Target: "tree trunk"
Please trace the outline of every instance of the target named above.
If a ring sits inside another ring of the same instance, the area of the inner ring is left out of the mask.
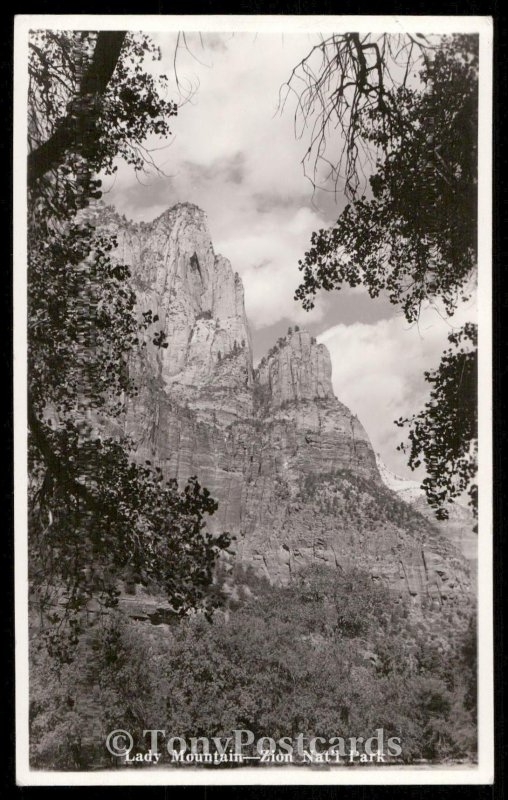
[[[104,93],[115,69],[126,36],[125,32],[103,31],[98,33],[94,54],[89,66],[83,75],[77,96],[70,103],[77,107],[74,113],[70,112],[61,122],[49,139],[28,155],[28,184],[30,188],[51,169],[59,165],[62,161],[67,150],[76,145],[76,132],[91,112],[96,98]]]

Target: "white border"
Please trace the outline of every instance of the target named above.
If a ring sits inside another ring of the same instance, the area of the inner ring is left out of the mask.
[[[494,773],[492,531],[492,341],[491,333],[492,241],[492,63],[493,23],[490,17],[454,16],[220,16],[18,15],[15,20],[14,131],[14,339],[15,594],[16,688],[16,772],[18,785],[316,785],[358,785],[491,784]],[[474,767],[356,767],[321,771],[309,768],[239,768],[216,771],[187,768],[151,771],[46,772],[30,770],[28,755],[28,643],[27,486],[27,401],[26,211],[27,95],[28,30],[38,28],[166,31],[275,32],[296,33],[356,30],[361,32],[480,33],[479,155],[479,265],[478,296],[479,348],[479,559],[478,563],[479,611],[478,651],[479,655],[479,764]]]

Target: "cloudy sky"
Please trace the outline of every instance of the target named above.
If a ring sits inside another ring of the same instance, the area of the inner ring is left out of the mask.
[[[306,313],[292,297],[299,282],[298,261],[309,247],[311,231],[333,224],[345,203],[341,193],[315,192],[304,175],[301,161],[310,142],[305,132],[297,138],[294,125],[295,100],[290,95],[283,113],[279,113],[279,89],[316,40],[309,35],[251,34],[188,36],[189,52],[180,46],[177,55],[177,72],[181,90],[180,98],[174,82],[175,35],[162,33],[153,37],[161,47],[162,61],[157,67],[172,80],[171,97],[178,100],[187,95],[173,123],[170,142],[155,143],[159,148],[153,155],[164,176],[154,174],[138,177],[123,164],[114,180],[108,179],[103,187],[109,191],[104,199],[131,219],[149,221],[177,202],[190,201],[201,207],[207,214],[215,251],[227,257],[244,282],[247,312],[253,335],[255,363],[291,323],[305,327],[331,350],[335,394],[358,415],[387,466],[402,475],[413,477],[396,447],[402,434],[392,421],[420,409],[428,392],[422,372],[438,364],[451,324],[432,308],[425,311],[418,327],[410,328],[386,299],[373,300],[361,289],[322,294],[312,312]],[[471,306],[461,310],[455,325],[475,312]]]

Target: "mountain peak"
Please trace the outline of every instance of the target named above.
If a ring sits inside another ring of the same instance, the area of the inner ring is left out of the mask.
[[[329,351],[324,345],[318,344],[315,338],[305,330],[290,330],[287,335],[279,338],[277,342],[259,364],[257,374],[259,384],[270,389],[272,407],[278,407],[289,402],[300,401],[311,401],[315,399],[330,399],[334,397],[331,379],[332,369]]]
[[[201,217],[206,217],[205,211],[195,204],[188,202],[179,202],[168,208],[168,213],[183,213],[194,214]]]
[[[181,222],[185,226],[189,224],[195,226],[208,233],[208,223],[206,213],[198,206],[192,203],[186,202],[179,202],[169,207],[156,218],[154,219],[152,224],[156,225],[157,223],[169,221],[172,226],[177,225]]]
[[[455,556],[445,563],[454,548],[417,513],[399,502],[393,492],[383,489],[370,439],[356,416],[333,395],[330,353],[309,331],[294,326],[274,344],[253,375],[249,327],[245,312],[242,282],[227,259],[215,254],[204,211],[192,203],[177,203],[151,223],[139,226],[117,220],[118,251],[124,263],[129,263],[140,312],[150,311],[158,318],[155,332],[162,331],[166,348],[151,340],[130,367],[140,393],[128,402],[124,432],[133,440],[136,457],[158,465],[165,476],[183,483],[194,474],[218,501],[219,509],[209,523],[212,534],[228,530],[236,535],[234,560],[239,569],[248,568],[279,584],[288,581],[295,571],[315,561],[337,567],[353,562],[370,570],[375,580],[384,580],[395,592],[441,599],[459,590],[469,581]]]

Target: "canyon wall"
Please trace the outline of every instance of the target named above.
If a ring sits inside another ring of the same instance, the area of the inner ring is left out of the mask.
[[[128,405],[122,430],[133,438],[136,457],[161,467],[165,474],[183,482],[195,474],[220,505],[209,526],[216,532],[226,530],[235,537],[230,567],[238,581],[243,569],[251,569],[273,582],[287,582],[295,570],[314,562],[336,567],[355,566],[368,570],[374,580],[383,582],[395,593],[440,606],[472,592],[471,565],[454,542],[416,508],[404,501],[383,481],[370,440],[359,419],[332,393],[330,353],[304,330],[289,330],[253,370],[251,338],[245,312],[242,281],[226,259],[214,252],[204,212],[190,204],[178,204],[150,223],[133,224],[108,210],[102,223],[118,236],[117,258],[130,265],[141,314],[151,312],[167,346],[148,345],[129,365],[141,391]]]

